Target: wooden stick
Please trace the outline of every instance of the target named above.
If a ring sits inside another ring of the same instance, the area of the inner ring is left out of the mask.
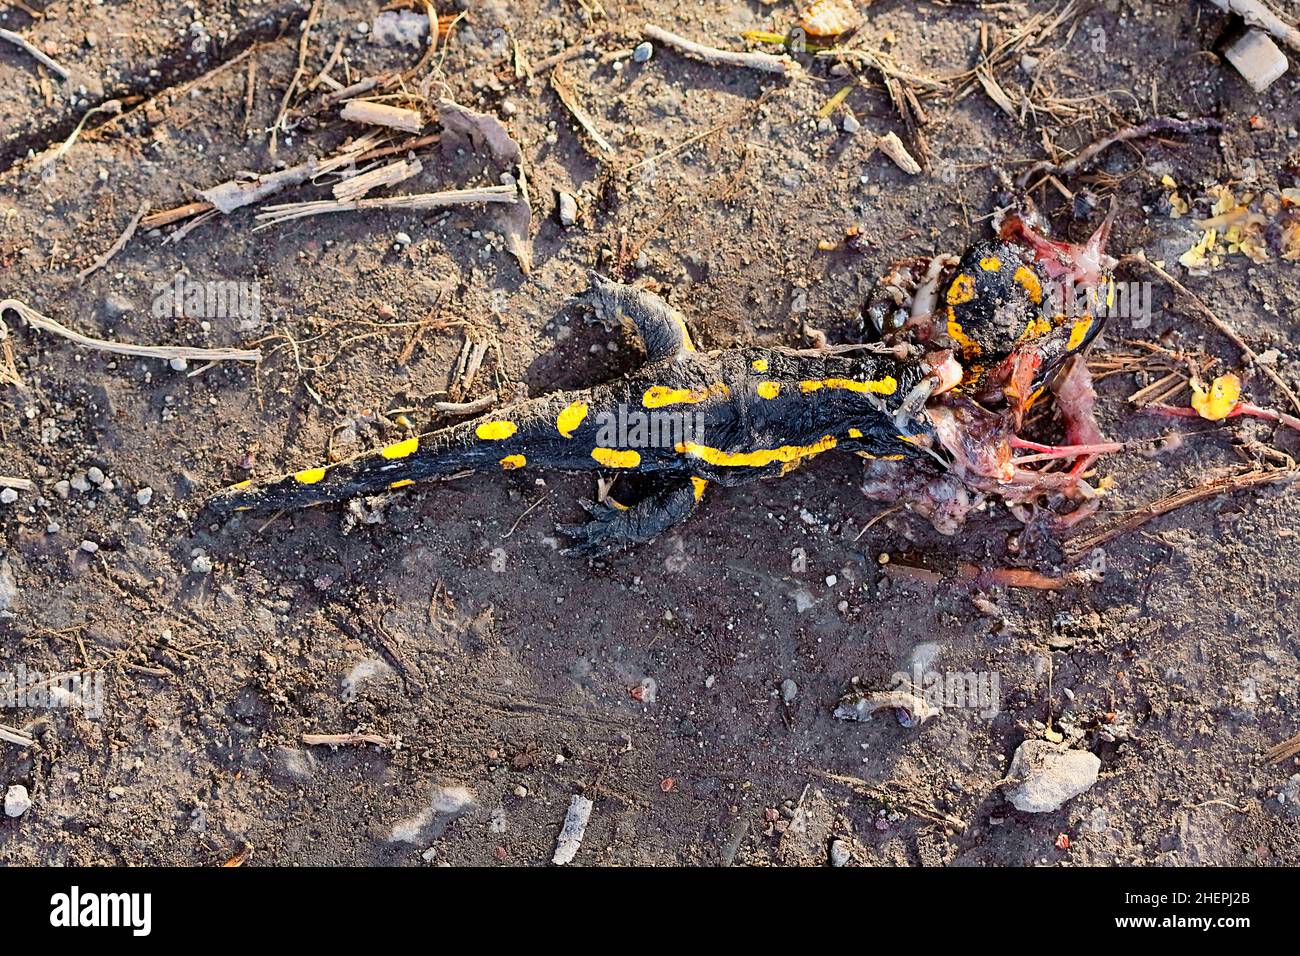
[[[67,81],[70,75],[67,70],[18,34],[6,29],[0,29],[0,38],[8,41],[20,47],[48,68],[59,75],[62,80]]]
[[[196,201],[148,215],[141,220],[140,225],[147,230],[165,226],[204,212],[210,211],[215,208],[212,203],[204,201]]]
[[[372,190],[384,186],[389,186],[413,177],[422,171],[422,163],[417,159],[412,161],[402,160],[357,175],[341,181],[333,187],[334,199],[340,201],[349,201],[361,198]]]
[[[1222,476],[1208,480],[1199,485],[1179,491],[1156,500],[1123,519],[1109,526],[1066,541],[1066,551],[1076,561],[1098,547],[1121,535],[1133,531],[1154,519],[1184,506],[1224,493],[1252,488],[1271,483],[1292,481],[1300,477],[1300,468],[1287,466]]]
[[[774,55],[758,52],[742,52],[723,50],[701,44],[651,24],[644,24],[642,33],[646,38],[673,48],[689,57],[711,65],[735,66],[790,76],[798,75],[803,70],[796,60],[786,55]]]
[[[1263,29],[1300,52],[1300,30],[1289,24],[1258,0],[1209,0],[1222,11],[1238,14],[1249,25]]]
[[[19,746],[26,747],[32,746],[35,742],[34,738],[20,731],[2,724],[0,724],[0,739]]]
[[[138,226],[150,206],[146,200],[140,207],[126,228],[114,243],[90,266],[78,273],[78,281],[82,282],[96,271],[102,268],[119,252],[123,249],[133,236]]]
[[[7,310],[13,310],[31,326],[63,337],[82,347],[111,353],[168,360],[182,358],[187,360],[212,361],[232,360],[239,361],[261,361],[261,350],[245,350],[229,348],[202,348],[179,346],[136,346],[83,335],[35,311],[19,300],[7,299],[0,302],[0,330],[4,329],[2,315]]]
[[[16,490],[29,492],[35,489],[34,483],[28,479],[0,475],[0,487],[10,488]]]
[[[372,210],[424,210],[448,206],[483,202],[488,203],[515,203],[519,201],[518,191],[514,185],[497,186],[388,197],[365,198],[344,202],[326,200],[296,203],[269,205],[256,217],[260,222],[255,231],[290,220],[329,213]]]
[[[419,133],[424,127],[424,120],[419,111],[363,100],[349,100],[340,112],[341,118],[347,121],[370,125],[375,125],[398,129],[413,133]]]

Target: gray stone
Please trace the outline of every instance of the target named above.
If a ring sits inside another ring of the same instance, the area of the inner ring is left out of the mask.
[[[1005,795],[1013,806],[1024,812],[1038,813],[1055,811],[1069,800],[1087,790],[1096,783],[1101,763],[1098,757],[1087,751],[1067,749],[1044,740],[1030,739],[1024,741],[1014,754],[1006,779],[1014,785],[1006,787]]]
[[[22,785],[11,785],[6,792],[4,803],[5,812],[7,816],[15,818],[21,816],[31,807],[32,803],[26,787]]]

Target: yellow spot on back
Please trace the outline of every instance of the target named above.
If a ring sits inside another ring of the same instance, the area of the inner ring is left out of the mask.
[[[768,400],[776,398],[780,391],[780,387],[779,383],[770,381],[759,382],[756,388],[757,394],[761,397]]]
[[[693,489],[694,498],[697,502],[702,499],[704,493],[709,483],[706,479],[692,476],[691,481]]]
[[[230,485],[231,489],[241,489],[249,487],[253,484],[251,480],[245,480],[237,483],[231,486]]]
[[[657,408],[675,404],[693,404],[701,402],[713,395],[729,393],[729,389],[724,383],[714,383],[705,389],[683,389],[657,385],[647,389],[643,396],[643,405],[647,408]]]
[[[682,348],[686,351],[694,351],[696,350],[685,322],[679,314],[673,313],[673,319],[679,328],[683,341]]]
[[[503,470],[513,470],[523,467],[526,463],[526,457],[522,454],[513,454],[504,457],[499,461]]]
[[[381,455],[386,459],[397,459],[404,458],[414,453],[419,448],[419,441],[418,437],[412,437],[403,441],[387,446],[381,450]]]
[[[1029,268],[1023,265],[1018,267],[1013,276],[1014,280],[1023,287],[1033,303],[1041,304],[1043,295],[1041,283],[1036,274]]]
[[[591,457],[601,465],[614,468],[635,468],[640,464],[641,458],[640,454],[634,450],[624,450],[601,447],[595,447],[591,452]]]
[[[849,437],[856,439],[863,437],[863,433],[860,429],[853,427],[848,429]]]
[[[788,464],[835,448],[837,443],[833,436],[827,435],[812,444],[800,446],[786,445],[771,449],[762,449],[746,452],[730,452],[691,442],[677,443],[676,450],[680,453],[685,453],[714,465],[732,467],[763,467],[775,463]]]
[[[292,476],[296,481],[302,484],[314,484],[320,482],[325,476],[327,470],[323,467],[317,467],[299,471]]]
[[[980,354],[982,350],[978,343],[966,335],[962,327],[956,318],[955,311],[951,306],[947,311],[947,333],[960,347],[963,357],[968,360]]]
[[[479,424],[476,429],[476,435],[482,440],[503,440],[512,436],[517,430],[517,424],[504,420],[495,420]]]
[[[769,366],[768,360],[764,358],[760,358],[752,361],[751,365],[754,370],[761,372],[765,372],[768,370]]]
[[[814,380],[800,382],[800,389],[806,393],[815,391],[822,388],[839,389],[862,393],[870,393],[886,395],[893,395],[897,390],[897,381],[891,376],[887,376],[878,380],[859,381],[839,378],[832,378],[818,381]]]
[[[1048,320],[1041,316],[1034,316],[1028,322],[1025,330],[1020,337],[1021,340],[1032,339],[1047,333],[1051,330],[1051,325]]]
[[[989,256],[981,259],[979,263],[981,269],[987,272],[997,272],[1001,267],[1001,262],[999,258],[995,256]]]
[[[389,486],[390,489],[398,489],[415,484],[415,482],[411,479],[401,479],[391,483]]]
[[[971,301],[975,296],[974,280],[972,276],[963,273],[956,277],[948,290],[946,298],[949,305],[954,306]]]
[[[561,411],[557,417],[556,423],[559,433],[566,438],[571,438],[573,433],[585,419],[588,413],[588,403],[581,401],[574,401]]]
[[[1067,351],[1071,351],[1079,347],[1086,337],[1093,323],[1093,318],[1090,316],[1085,316],[1074,323],[1067,345]]]

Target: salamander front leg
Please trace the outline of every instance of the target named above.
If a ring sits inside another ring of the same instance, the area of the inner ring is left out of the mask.
[[[621,505],[608,498],[606,502],[596,503],[585,500],[581,502],[592,518],[585,523],[557,525],[558,532],[574,539],[574,544],[562,553],[573,556],[597,556],[607,554],[624,546],[648,541],[689,516],[702,496],[707,483],[703,478],[655,478],[645,495],[632,505]]]

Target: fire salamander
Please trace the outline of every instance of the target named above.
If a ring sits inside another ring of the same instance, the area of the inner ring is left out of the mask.
[[[784,475],[808,460],[831,451],[853,452],[868,458],[930,458],[939,456],[925,403],[958,383],[964,372],[946,347],[915,351],[898,359],[899,350],[868,346],[809,351],[760,347],[696,351],[682,315],[652,294],[593,275],[591,295],[598,308],[632,321],[648,353],[645,365],[622,379],[577,392],[557,393],[505,406],[475,420],[396,442],[374,453],[335,464],[308,468],[263,484],[242,483],[227,489],[209,501],[213,512],[296,508],[403,488],[420,481],[467,471],[567,470],[641,474],[644,494],[632,502],[585,503],[590,521],[559,528],[576,541],[569,553],[600,554],[627,544],[647,541],[690,515],[710,484],[729,486]]]

